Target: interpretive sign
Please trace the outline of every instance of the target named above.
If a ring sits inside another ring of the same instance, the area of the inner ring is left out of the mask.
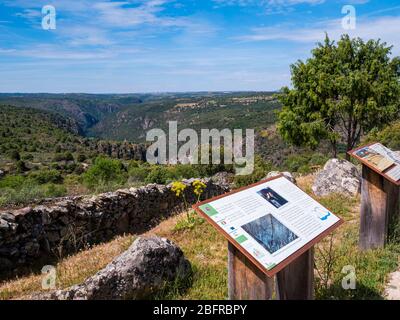
[[[283,176],[278,176],[197,204],[193,207],[224,235],[229,241],[233,245],[261,270],[268,276],[271,277],[284,268],[295,259],[311,248],[316,243],[341,224],[342,220],[320,204]]]
[[[350,151],[349,150],[349,154],[360,161],[363,164],[367,166],[376,172],[382,175],[390,181],[397,185],[400,185],[400,156],[388,148],[384,146],[380,143],[372,143]]]
[[[396,220],[399,213],[399,196],[400,174],[400,156],[380,143],[371,143],[348,152],[348,154],[359,160],[362,164],[361,206],[360,221],[359,245],[362,250],[366,250],[378,248],[382,248],[385,244],[388,238],[389,225]]]

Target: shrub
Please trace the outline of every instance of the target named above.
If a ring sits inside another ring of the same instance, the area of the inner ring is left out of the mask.
[[[203,176],[196,166],[191,165],[187,164],[177,164],[177,165],[169,167],[168,169],[170,173],[171,178],[178,180],[192,178],[198,178],[203,177]]]
[[[253,173],[249,175],[237,176],[235,176],[234,181],[235,186],[237,187],[241,187],[249,185],[257,182],[264,178],[265,178],[268,173],[269,172],[273,170],[273,165],[269,162],[265,162],[261,157],[257,156],[256,156],[255,160],[254,169]]]
[[[56,153],[53,159],[53,161],[57,162],[64,161],[74,161],[74,158],[71,152],[67,152],[65,153]]]
[[[77,161],[80,162],[84,162],[86,159],[86,155],[82,154],[79,154],[77,157]]]
[[[48,183],[59,184],[63,182],[63,179],[61,173],[56,170],[52,169],[50,170],[43,170],[31,172],[28,176],[31,179],[38,184],[44,184]]]
[[[29,170],[26,166],[25,162],[21,160],[18,160],[16,164],[16,169],[18,173],[22,173]]]
[[[366,137],[365,142],[380,142],[389,148],[393,150],[400,150],[400,121],[396,121],[382,129],[382,130],[375,129],[371,131],[369,135]]]
[[[32,154],[29,153],[22,156],[23,161],[24,160],[32,161],[34,158]]]
[[[164,166],[156,166],[154,167],[153,167],[148,175],[145,180],[146,183],[150,183],[165,184],[170,178],[170,176],[167,170]]]
[[[144,182],[146,179],[149,172],[148,173],[148,169],[141,167],[137,166],[139,167],[129,167],[128,171],[129,179],[130,180],[133,182]]]
[[[11,160],[17,161],[21,160],[21,157],[18,151],[17,150],[13,150],[9,153],[9,158],[10,156]]]
[[[71,152],[66,152],[64,155],[64,160],[67,161],[74,161],[74,158]]]
[[[22,188],[23,185],[25,180],[25,177],[20,175],[8,175],[1,179],[0,180],[0,189],[7,188],[18,189]]]
[[[89,188],[93,188],[97,185],[103,185],[111,183],[122,183],[126,177],[123,165],[119,160],[115,160],[102,157],[97,157],[94,163],[83,176],[83,181]]]

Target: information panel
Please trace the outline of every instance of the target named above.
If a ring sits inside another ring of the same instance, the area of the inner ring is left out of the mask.
[[[374,143],[358,148],[349,152],[350,156],[351,155],[375,171],[386,177],[389,180],[396,184],[400,184],[400,156],[388,148],[384,146],[380,143]]]
[[[269,276],[272,276],[282,269],[298,256],[305,252],[326,235],[341,224],[342,220],[320,204],[283,176],[279,176],[261,182],[203,202],[193,207],[222,233],[235,246],[265,273]]]

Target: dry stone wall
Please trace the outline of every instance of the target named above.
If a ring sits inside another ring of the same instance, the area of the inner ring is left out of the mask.
[[[67,198],[53,204],[30,207],[18,210],[0,212],[0,271],[9,270],[22,265],[28,265],[40,259],[61,256],[67,253],[75,252],[91,244],[107,241],[118,235],[126,233],[140,233],[146,231],[162,219],[180,211],[183,207],[182,200],[177,198],[171,190],[171,185],[161,185],[151,184],[144,187],[119,190],[115,192],[106,193],[95,196],[82,196]],[[210,179],[202,179],[207,186],[202,198],[208,198],[225,193],[229,189],[227,185],[215,183]],[[186,196],[191,204],[195,201],[191,184],[194,179],[182,181],[189,186],[186,190]]]

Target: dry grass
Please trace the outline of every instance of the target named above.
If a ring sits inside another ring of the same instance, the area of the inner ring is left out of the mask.
[[[83,282],[88,277],[95,274],[99,270],[103,268],[117,256],[127,249],[134,239],[133,235],[132,236],[119,237],[108,243],[95,246],[64,259],[55,265],[57,272],[57,276],[56,285],[58,289],[63,289],[75,284]],[[0,299],[18,299],[26,297],[35,292],[42,291],[41,285],[42,275],[33,273],[30,275],[0,283]]]

